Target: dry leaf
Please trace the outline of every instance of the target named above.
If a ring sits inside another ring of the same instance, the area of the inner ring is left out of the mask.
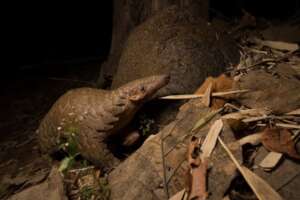
[[[203,200],[207,199],[208,193],[207,195],[206,188],[206,177],[207,167],[206,160],[204,164],[203,162],[199,167],[192,168],[190,172],[191,178],[191,188],[188,200]]]
[[[218,92],[227,91],[232,89],[232,87],[233,79],[223,74],[216,78],[210,77],[209,76],[195,93],[196,94],[202,94],[206,92],[206,91],[210,86],[211,84],[211,92],[215,93]],[[210,103],[210,104],[213,109],[217,109],[223,107],[226,102],[224,99],[217,98],[213,98]]]
[[[223,128],[223,123],[221,119],[218,120],[217,119],[211,127],[201,147],[202,154],[201,155],[201,159],[204,160],[210,156],[214,149],[217,142],[217,139]]]
[[[204,92],[204,96],[202,100],[203,104],[207,107],[209,107],[211,102],[212,87],[212,83],[210,83],[206,89],[205,94]]]
[[[283,155],[282,153],[272,152],[270,152],[259,164],[260,167],[264,168],[264,170],[269,171],[267,170],[272,170],[273,168],[277,166],[277,165],[281,159]]]
[[[189,182],[188,189],[189,193],[188,198],[190,200],[204,200],[207,198],[206,185],[207,161],[205,160],[202,161],[200,158],[200,154],[201,152],[200,148],[202,141],[196,137],[192,137],[191,141],[188,148],[188,155],[189,171],[188,176]]]
[[[262,142],[265,148],[271,151],[282,153],[286,154],[293,158],[300,159],[300,155],[297,152],[295,148],[295,142],[293,141],[293,137],[291,132],[290,132],[286,129],[280,129],[278,128],[274,129],[266,128],[263,133],[262,138]]]
[[[220,137],[218,137],[218,139],[222,146],[228,154],[247,182],[253,191],[260,200],[268,200],[272,199],[273,200],[283,200],[283,198],[266,182],[261,178],[247,168],[243,166],[242,167]]]

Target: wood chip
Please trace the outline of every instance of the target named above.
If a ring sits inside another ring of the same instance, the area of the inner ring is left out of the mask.
[[[209,107],[211,102],[212,86],[213,86],[211,82],[210,82],[208,86],[209,87],[207,87],[202,100],[203,104],[207,107]]]
[[[187,94],[183,95],[172,95],[161,97],[159,98],[161,99],[178,100],[189,99],[202,98],[206,95],[202,94]],[[250,91],[248,90],[233,90],[235,91],[222,92],[218,92],[212,93],[211,97],[220,97],[234,94],[245,93]]]
[[[210,156],[214,149],[217,142],[217,139],[223,128],[223,122],[220,118],[218,121],[217,119],[211,127],[201,147],[202,152],[201,157],[202,161],[203,160],[207,158],[210,157]]]
[[[218,137],[218,139],[222,146],[228,154],[234,163],[245,179],[246,181],[249,185],[258,198],[260,200],[271,200],[269,199],[276,200],[283,200],[283,198],[266,182],[261,178],[247,168],[239,164],[239,163],[226,145],[220,137]]]
[[[268,153],[266,157],[259,163],[259,166],[263,168],[265,171],[269,171],[273,169],[273,168],[277,166],[277,165],[281,159],[283,155],[282,153],[273,152],[269,152],[271,153]]]

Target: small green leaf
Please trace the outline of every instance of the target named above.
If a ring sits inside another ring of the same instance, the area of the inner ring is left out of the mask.
[[[214,117],[221,111],[224,109],[222,108],[220,108],[220,109],[212,111],[207,114],[203,117],[198,120],[194,126],[192,130],[193,131],[199,128],[201,128],[209,122]]]
[[[73,157],[67,157],[65,158],[61,161],[58,171],[59,170],[61,172],[63,172],[68,169],[74,164],[75,160],[75,158]]]

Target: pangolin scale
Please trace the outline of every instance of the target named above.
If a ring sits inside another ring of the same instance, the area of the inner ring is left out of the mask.
[[[59,150],[62,140],[66,138],[71,131],[76,139],[77,146],[80,153],[83,157],[97,165],[104,166],[112,166],[117,160],[109,150],[106,143],[107,138],[116,134],[129,123],[137,111],[146,101],[150,100],[157,91],[168,83],[169,79],[169,75],[157,75],[136,80],[126,84],[115,90],[109,91],[91,88],[82,88],[70,90],[57,100],[42,121],[37,131],[38,135],[38,141],[42,152],[51,154]]]

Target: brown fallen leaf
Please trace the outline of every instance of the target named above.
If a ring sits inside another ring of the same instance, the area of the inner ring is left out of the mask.
[[[232,89],[233,79],[226,76],[226,75],[223,74],[215,78],[213,77],[208,77],[205,81],[195,93],[196,94],[204,94],[206,91],[210,86],[211,84],[211,91],[212,93],[221,92],[227,91]],[[212,98],[211,102],[211,106],[213,109],[217,109],[223,107],[226,102],[224,99],[218,98]]]
[[[286,154],[289,156],[296,159],[300,159],[300,155],[297,152],[295,148],[295,143],[293,139],[292,133],[286,129],[274,128],[275,129],[266,128],[263,132],[262,139],[262,143],[267,150]]]
[[[205,200],[208,196],[206,187],[207,161],[206,159],[202,161],[200,157],[200,152],[201,154],[200,148],[202,141],[196,137],[192,137],[191,141],[188,147],[188,161],[189,165],[188,178],[188,185],[187,189],[189,196],[188,194],[188,199],[191,200]]]

